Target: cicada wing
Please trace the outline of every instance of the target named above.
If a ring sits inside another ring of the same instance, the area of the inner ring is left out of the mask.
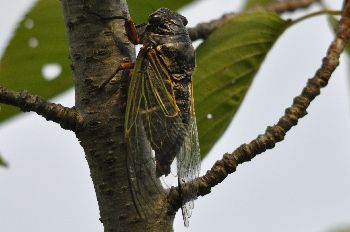
[[[174,92],[172,79],[165,66],[161,61],[154,50],[148,50],[147,55],[149,64],[145,74],[145,95],[146,93],[145,109],[142,113],[143,123],[150,143],[155,152],[156,168],[156,176],[158,177],[169,174],[171,164],[181,148],[184,138],[187,134],[188,124],[184,123],[179,109],[176,103]]]
[[[153,201],[148,193],[156,189],[159,191],[163,190],[159,181],[154,176],[155,169],[153,160],[149,159],[151,149],[148,141],[146,138],[145,132],[142,121],[140,117],[141,113],[144,109],[145,95],[145,76],[143,73],[144,66],[147,62],[145,54],[141,51],[138,56],[130,82],[128,92],[127,104],[126,109],[124,127],[125,138],[127,145],[127,151],[126,160],[128,168],[128,175],[134,206],[140,217],[144,218],[149,214],[152,209],[152,203]],[[148,181],[138,181],[141,180],[149,180]]]
[[[139,206],[152,201],[149,197],[149,193],[155,189],[159,192],[164,191],[157,177],[169,174],[171,164],[178,153],[182,146],[184,137],[187,135],[188,125],[182,122],[181,116],[175,100],[171,78],[165,67],[157,58],[154,50],[149,50],[141,49],[137,59],[129,87],[127,104],[125,118],[125,136],[128,148],[128,155],[127,160],[129,168],[129,177],[135,204],[141,215],[146,215],[152,207],[148,207],[144,209]],[[151,146],[155,153],[155,162],[146,155],[145,146]],[[152,183],[147,183],[137,180],[143,180],[145,179],[152,179]],[[141,178],[146,175],[150,175],[151,178]]]
[[[192,210],[194,206],[194,201],[197,197],[197,189],[189,189],[186,185],[199,176],[200,168],[200,151],[196,121],[193,105],[192,101],[191,112],[191,117],[189,121],[188,133],[177,156],[178,185],[182,200],[182,213],[185,227],[189,227],[189,219],[191,216]],[[184,189],[187,189],[185,194]]]
[[[130,82],[128,91],[126,111],[125,116],[124,128],[125,132],[125,137],[128,141],[132,135],[130,135],[132,127],[133,128],[138,127],[137,123],[138,113],[140,112],[142,101],[142,94],[141,90],[143,89],[142,82],[143,84],[143,77],[141,72],[140,71],[144,62],[144,56],[140,53],[134,67],[134,71]]]
[[[153,110],[147,114],[149,125],[145,125],[146,133],[150,133],[149,137],[152,147],[156,153],[156,168],[160,175],[169,173],[171,164],[176,156],[177,158],[177,169],[178,181],[180,192],[184,189],[188,192],[181,194],[184,196],[182,200],[182,210],[185,227],[189,225],[189,220],[193,206],[193,202],[197,195],[197,190],[186,188],[187,184],[199,175],[200,167],[200,151],[193,98],[191,83],[187,86],[189,94],[189,109],[183,109],[182,113],[176,104],[171,78],[159,59],[153,52],[148,54],[150,65],[147,76],[150,80],[145,84],[149,88],[146,92],[152,94],[147,98],[149,102],[156,101],[158,105],[157,110]],[[189,115],[189,119],[185,119],[185,114]],[[146,107],[149,109],[153,109],[153,107]],[[156,121],[151,119],[156,117]]]

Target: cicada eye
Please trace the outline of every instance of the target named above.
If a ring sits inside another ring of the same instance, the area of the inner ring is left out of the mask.
[[[155,13],[150,15],[148,20],[150,24],[155,24],[155,25],[160,23],[161,22],[161,18],[159,14]]]

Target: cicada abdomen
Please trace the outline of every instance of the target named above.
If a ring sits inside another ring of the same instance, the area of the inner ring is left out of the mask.
[[[128,142],[129,149],[138,153],[136,141],[140,130],[144,131],[151,146],[155,153],[155,160],[156,176],[169,175],[170,167],[176,156],[177,160],[177,171],[180,193],[183,186],[193,179],[198,176],[200,163],[198,138],[193,100],[192,85],[191,77],[195,67],[195,52],[186,28],[187,20],[181,15],[164,8],[161,8],[149,16],[148,22],[143,32],[140,36],[140,41],[143,45],[137,57],[129,87],[125,126],[125,136]],[[185,225],[187,226],[190,209],[196,196],[195,189],[192,194],[186,193],[187,199],[183,199],[183,213]]]

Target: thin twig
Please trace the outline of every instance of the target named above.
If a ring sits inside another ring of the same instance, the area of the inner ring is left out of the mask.
[[[203,176],[196,179],[185,187],[192,189],[197,189],[197,196],[203,196],[211,192],[211,188],[222,182],[228,175],[236,171],[236,167],[244,162],[249,161],[257,155],[262,153],[269,149],[273,148],[275,144],[283,140],[285,135],[291,128],[297,124],[298,120],[307,114],[306,109],[314,98],[320,94],[320,89],[326,86],[332,74],[338,65],[340,55],[350,38],[350,0],[346,0],[343,9],[342,17],[339,24],[335,38],[328,48],[327,54],[323,61],[322,65],[317,71],[314,77],[308,80],[307,84],[304,88],[299,96],[295,97],[292,106],[286,109],[285,113],[274,126],[267,128],[265,133],[259,136],[247,144],[243,144],[231,153],[224,154],[222,159],[217,161],[209,171]],[[170,191],[168,198],[169,205],[171,211],[176,211],[181,205],[181,201],[178,188],[173,187]],[[184,189],[182,193],[191,192]]]
[[[193,41],[200,39],[204,39],[208,37],[214,30],[222,26],[225,22],[238,15],[235,13],[226,13],[221,18],[210,21],[205,23],[201,23],[191,28],[187,28],[191,39]],[[320,0],[287,0],[289,1],[275,2],[271,3],[264,7],[258,6],[253,8],[249,11],[263,10],[272,11],[277,13],[281,13],[293,11],[300,9],[309,7],[312,4]]]
[[[316,11],[311,13],[295,19],[292,22],[292,24],[296,24],[303,21],[316,16],[327,15],[334,15],[339,16],[343,13],[341,11],[329,10],[319,10],[321,11]]]
[[[75,107],[71,108],[68,108],[58,104],[48,102],[40,96],[33,95],[24,90],[18,92],[16,91],[10,90],[0,85],[0,103],[1,103],[18,107],[24,112],[28,112],[31,111],[35,112],[39,115],[43,116],[47,120],[52,121],[60,124],[62,128],[74,131],[77,131],[83,128],[84,121],[82,117]]]
[[[263,8],[264,10],[271,11],[278,13],[292,12],[299,9],[308,7],[314,3],[316,2],[320,2],[320,0],[287,0],[283,1],[276,1],[270,4]]]

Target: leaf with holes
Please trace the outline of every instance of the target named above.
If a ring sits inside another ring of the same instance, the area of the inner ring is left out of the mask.
[[[199,138],[202,156],[205,156],[226,129],[242,101],[254,77],[261,65],[266,55],[277,39],[290,23],[281,19],[276,13],[262,12],[248,13],[240,15],[227,22],[224,26],[212,33],[208,38],[197,50],[197,68],[194,74],[194,89],[196,113],[198,126]]]
[[[0,85],[16,90],[24,89],[47,98],[51,98],[62,92],[72,86],[72,76],[69,65],[67,40],[63,17],[61,10],[60,2],[53,0],[40,0],[31,10],[18,25],[17,30],[6,50],[0,64]],[[0,122],[19,112],[15,107],[0,104]]]

